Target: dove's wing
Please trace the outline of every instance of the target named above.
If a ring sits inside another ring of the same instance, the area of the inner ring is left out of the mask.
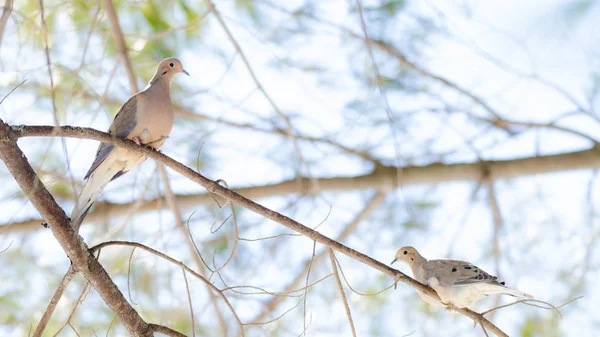
[[[120,138],[128,138],[135,129],[138,123],[137,114],[137,95],[134,95],[121,107],[110,126],[108,133]],[[84,178],[84,179],[88,179],[90,176],[98,167],[112,152],[116,148],[112,145],[100,143],[94,160]],[[117,177],[111,177],[111,179],[115,179]]]
[[[424,276],[426,280],[434,276],[442,286],[448,287],[466,285],[485,282],[486,283],[494,283],[500,285],[502,285],[496,276],[491,275],[480,268],[468,262],[457,260],[430,260],[423,264]]]

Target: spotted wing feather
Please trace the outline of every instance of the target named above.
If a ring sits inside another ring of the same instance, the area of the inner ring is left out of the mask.
[[[498,277],[491,275],[480,268],[470,263],[458,260],[431,260],[423,265],[425,279],[429,279],[431,277],[436,277],[441,284],[445,286],[457,286],[483,282],[488,283],[494,283],[500,285],[504,285],[498,281]]]

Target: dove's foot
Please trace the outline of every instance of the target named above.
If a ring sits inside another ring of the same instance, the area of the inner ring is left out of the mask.
[[[155,151],[161,153],[161,152],[160,148],[155,147],[150,144],[147,144],[146,146]]]
[[[452,312],[457,312],[457,308],[452,302],[444,303],[442,301],[442,303],[445,307],[447,311]]]
[[[138,145],[141,145],[141,143],[138,137],[130,137],[132,138],[128,138],[133,141]]]

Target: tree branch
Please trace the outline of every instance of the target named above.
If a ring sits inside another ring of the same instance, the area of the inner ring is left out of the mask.
[[[150,329],[154,332],[158,332],[172,337],[187,337],[187,336],[181,333],[169,328],[165,326],[154,324],[149,324]]]
[[[346,312],[353,337],[356,337],[356,333],[355,328],[350,309],[346,296],[345,292],[338,273],[337,263],[335,259],[333,249],[328,249],[329,256],[333,271],[336,281],[344,306]]]
[[[126,71],[130,85],[133,90],[137,91],[137,84],[136,80],[128,53],[127,48],[120,25],[118,20],[118,16],[114,8],[112,0],[104,0],[103,2],[109,18],[110,22],[110,26],[111,32],[115,41],[116,48],[123,60]]]
[[[71,260],[75,269],[82,273],[131,334],[135,336],[152,337],[152,332],[147,324],[131,306],[98,261],[90,252],[81,238],[75,234],[68,218],[62,208],[60,208],[38,177],[17,144],[17,136],[13,129],[0,120],[0,156],[24,193],[48,223],[53,235]],[[48,127],[48,132],[52,132],[53,127]]]
[[[172,169],[183,176],[205,188],[210,192],[240,205],[253,212],[280,224],[330,248],[348,256],[414,288],[419,290],[432,297],[438,296],[430,287],[422,284],[401,272],[386,265],[368,256],[342,244],[288,217],[261,205],[233,191],[222,186],[217,182],[207,178],[188,167],[163,154],[146,147],[139,146],[132,141],[114,137],[109,134],[92,129],[86,128],[61,127],[57,129],[49,126],[21,126],[9,128],[2,122],[3,127],[0,131],[0,135],[4,134],[14,143],[17,137],[26,135],[49,136],[59,136],[94,139],[99,141],[143,154]],[[481,315],[467,308],[461,308],[456,311],[470,318],[484,326],[489,330],[502,337],[508,337],[500,329]],[[44,189],[52,204],[54,204],[63,218],[56,219],[55,213],[46,212],[42,214],[47,215],[53,220],[62,220],[66,217],[63,211],[56,204],[51,196]],[[28,194],[35,193],[34,186],[23,185],[23,190]],[[6,151],[8,141],[4,140],[0,147],[0,153]],[[482,175],[479,162],[475,168],[477,177]],[[462,177],[463,173],[456,172],[456,177]],[[494,171],[490,170],[490,176],[494,178]],[[11,168],[11,172],[17,173],[19,171]],[[53,223],[60,224],[64,222],[54,221]],[[45,211],[43,202],[40,207]],[[594,155],[597,161],[597,154],[594,150]],[[17,155],[24,155],[19,150]],[[119,294],[124,301],[123,295],[119,292]],[[9,149],[17,146],[8,146]],[[33,175],[31,167],[27,164]],[[394,173],[396,168],[391,168]],[[108,279],[108,275],[102,270]],[[12,155],[10,159],[15,159]]]
[[[585,150],[549,155],[504,160],[483,161],[489,171],[487,178],[494,180],[511,179],[526,176],[575,170],[600,168],[600,152],[594,148]],[[485,173],[481,170],[482,162],[449,164],[435,163],[423,166],[402,166],[402,186],[459,181],[481,181]],[[389,191],[396,188],[396,167],[382,166],[366,174],[344,177],[322,177],[317,179],[320,191],[345,191],[375,189]],[[310,193],[312,187],[309,178],[295,178],[278,183],[259,186],[234,188],[240,193],[253,200],[271,196],[297,193],[306,194]],[[91,222],[124,214],[129,210],[130,204],[105,203],[98,203],[94,211],[87,216],[86,221]],[[215,201],[206,193],[174,196],[180,209],[195,207],[199,204],[209,204]],[[99,136],[100,132],[93,129],[64,127],[59,135],[104,141],[105,137]],[[40,218],[7,224],[0,227],[6,233],[35,230],[39,228]],[[50,136],[47,126],[14,126],[20,137],[43,136]],[[157,208],[156,198],[144,202],[139,211],[144,212],[153,211]],[[90,134],[85,130],[91,130]]]
[[[67,287],[76,273],[72,265],[64,276],[49,303],[32,337],[41,337],[43,332],[47,325],[58,303]]]
[[[203,282],[209,288],[221,297],[230,310],[239,326],[242,337],[245,337],[244,326],[232,305],[224,294],[222,290],[218,288],[203,276],[189,267],[184,263],[173,258],[168,255],[142,244],[136,242],[122,241],[107,241],[92,247],[91,250],[96,251],[108,246],[128,246],[140,248],[174,264],[182,268],[189,273]]]
[[[5,27],[7,22],[10,17],[11,13],[12,13],[14,0],[6,0],[4,5],[3,8],[2,16],[0,18],[0,46],[2,41],[2,40]]]

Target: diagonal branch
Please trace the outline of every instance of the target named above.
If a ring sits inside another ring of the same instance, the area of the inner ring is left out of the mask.
[[[352,337],[356,337],[356,333],[355,328],[350,309],[344,289],[340,279],[334,253],[332,249],[328,249],[329,256],[333,271],[336,281],[344,306],[352,332]]]
[[[0,159],[2,159],[20,187],[47,222],[54,236],[70,259],[75,269],[83,274],[96,290],[101,297],[133,336],[139,336],[152,337],[152,332],[148,325],[131,306],[98,261],[90,252],[81,238],[75,234],[63,209],[58,206],[53,197],[44,186],[16,143],[17,137],[10,127],[0,120]]]
[[[147,156],[165,165],[192,181],[207,189],[208,192],[215,194],[236,203],[249,210],[284,226],[311,239],[350,257],[355,260],[369,266],[434,298],[439,298],[434,290],[399,271],[368,256],[338,242],[280,213],[265,207],[229,189],[222,186],[217,182],[207,178],[188,167],[163,154],[146,147],[139,146],[132,141],[114,137],[109,134],[92,129],[86,128],[61,127],[57,129],[49,126],[22,126],[10,128],[2,122],[0,130],[0,153],[3,159],[7,158],[12,160],[19,159],[22,154],[20,150],[15,155],[20,157],[15,159],[14,155],[6,157],[6,149],[17,148],[16,146],[7,146],[6,143],[13,144],[19,136],[29,135],[46,136],[58,136],[93,139]],[[456,311],[483,325],[490,331],[501,337],[508,337],[504,332],[480,314],[466,308],[461,308]],[[43,215],[48,215],[57,224],[67,224],[59,220],[66,220],[66,216],[46,190],[45,191],[52,204],[58,208],[60,217],[51,212],[44,212]],[[28,195],[35,192],[35,187],[24,184],[20,181],[23,189]],[[20,172],[9,166],[14,175]],[[26,161],[32,175],[36,175]],[[108,280],[112,283],[106,272],[102,269]],[[137,313],[126,303],[137,317]],[[148,325],[140,319],[148,330]],[[125,301],[123,295],[119,292],[120,297]],[[479,171],[482,164],[477,164]],[[41,203],[40,208],[45,211]],[[69,225],[64,226],[70,230]],[[6,165],[11,165],[10,160]],[[69,232],[72,237],[73,232]]]
[[[43,332],[47,325],[58,303],[67,287],[76,273],[72,265],[64,276],[49,303],[32,337],[41,337]]]

